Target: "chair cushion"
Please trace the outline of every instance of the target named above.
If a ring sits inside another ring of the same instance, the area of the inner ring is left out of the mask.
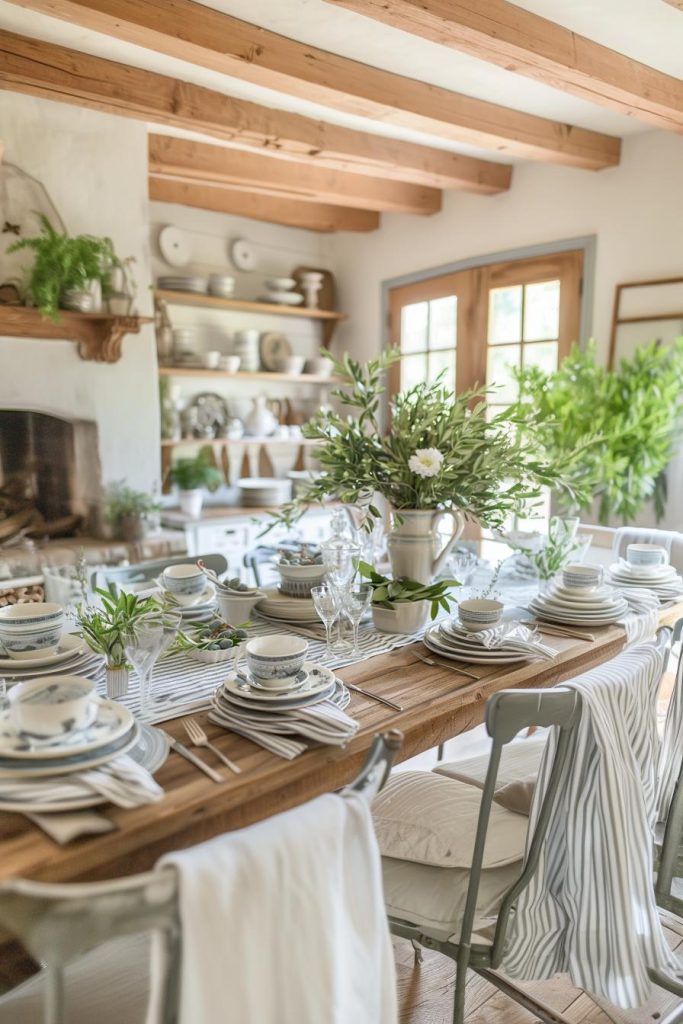
[[[528,816],[536,780],[548,733],[544,732],[513,742],[503,748],[497,779],[495,801],[506,809]],[[432,771],[436,774],[482,788],[484,784],[489,762],[489,755],[479,755],[439,765]]]
[[[383,856],[441,868],[470,868],[482,792],[478,787],[429,772],[409,771],[393,775],[373,804],[373,817],[380,850]],[[522,816],[492,805],[483,864],[484,869],[516,862],[525,843],[528,823]]]

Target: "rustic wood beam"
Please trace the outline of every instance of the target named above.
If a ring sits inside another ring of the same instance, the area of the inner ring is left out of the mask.
[[[149,138],[149,171],[152,176],[229,188],[246,189],[261,194],[361,209],[378,210],[419,214],[431,214],[441,209],[441,191],[409,183],[382,181],[377,178],[308,166],[304,167],[258,154],[172,137],[153,134]]]
[[[321,232],[349,231],[360,232],[369,232],[379,227],[379,214],[373,211],[334,206],[330,204],[306,202],[294,199],[285,199],[205,185],[185,183],[151,176],[149,180],[149,196],[152,200],[195,207],[222,213],[237,215],[286,226]]]
[[[16,4],[207,68],[347,112],[483,148],[491,148],[503,154],[595,169],[619,163],[619,139],[518,111],[375,68],[292,40],[189,0],[11,0]]]
[[[327,0],[332,3],[404,31],[468,54],[598,104],[664,129],[683,131],[683,81],[643,64],[505,0],[390,0]]]
[[[495,194],[510,188],[511,166],[362,132],[226,96],[212,90],[38,40],[0,31],[0,87],[165,125],[201,132],[240,147],[247,147],[299,163],[371,175],[386,180],[406,181],[429,187],[464,190],[481,194]]]

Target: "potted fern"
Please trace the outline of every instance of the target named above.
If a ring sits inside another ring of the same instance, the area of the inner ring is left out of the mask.
[[[60,308],[71,308],[83,311],[97,311],[93,287],[106,297],[110,291],[110,275],[113,268],[123,266],[115,253],[111,239],[84,235],[72,237],[55,229],[47,217],[41,216],[42,229],[38,237],[20,239],[8,248],[8,253],[26,249],[34,253],[34,262],[28,274],[28,293],[31,300],[44,315],[57,322]]]
[[[181,458],[174,463],[170,471],[170,481],[178,487],[180,508],[183,513],[191,518],[198,518],[201,513],[203,502],[204,490],[215,491],[220,485],[223,479],[221,474],[212,461],[212,452],[204,447],[195,458]]]

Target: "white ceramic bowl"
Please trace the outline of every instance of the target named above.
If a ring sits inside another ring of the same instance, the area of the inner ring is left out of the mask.
[[[204,573],[193,563],[185,563],[166,567],[162,574],[162,586],[170,593],[177,597],[198,597],[206,587],[207,579]]]
[[[38,654],[48,655],[56,651],[62,634],[64,622],[64,609],[60,604],[41,602],[12,605],[0,610],[0,646],[12,659],[30,659]]]
[[[487,599],[469,599],[459,603],[458,612],[461,623],[469,630],[476,631],[493,627],[500,621],[504,608],[503,603],[495,600]]]
[[[372,615],[374,626],[381,632],[400,634],[412,634],[417,632],[425,625],[429,611],[429,601],[419,601],[413,602],[405,601],[396,603],[392,609],[372,605]]]
[[[10,690],[9,697],[10,715],[15,726],[24,732],[41,737],[59,736],[87,727],[94,719],[96,713],[95,696],[95,685],[91,680],[76,676],[66,675],[62,676],[49,676],[24,682],[16,685]]]
[[[222,356],[219,361],[219,367],[224,372],[231,373],[235,373],[239,370],[241,361],[240,356],[232,355],[228,355],[226,356]]]
[[[249,670],[256,680],[266,686],[269,682],[277,683],[281,680],[297,674],[304,664],[308,648],[308,642],[304,639],[287,634],[274,634],[255,638],[245,644],[246,659]]]
[[[294,375],[298,375],[302,373],[306,362],[305,357],[293,355],[293,356],[282,357],[274,359],[272,364],[276,373],[286,373]]]
[[[669,557],[668,553],[664,547],[653,544],[631,544],[627,546],[627,559],[628,563],[634,566],[642,566],[651,567],[669,564]]]
[[[306,374],[310,374],[318,376],[327,377],[331,376],[332,372],[332,365],[329,359],[320,357],[312,358],[306,360],[304,371]]]
[[[579,563],[567,565],[563,570],[562,577],[564,586],[569,589],[580,590],[593,589],[602,583],[604,576],[604,572],[601,566]]]
[[[288,291],[295,287],[297,283],[296,279],[285,277],[275,277],[266,280],[265,283],[267,289],[274,292]]]
[[[238,626],[247,621],[255,604],[263,597],[262,593],[258,591],[243,595],[235,593],[229,594],[219,590],[217,594],[217,602],[220,615],[225,622]]]

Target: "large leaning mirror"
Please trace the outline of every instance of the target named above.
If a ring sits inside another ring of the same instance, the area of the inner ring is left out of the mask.
[[[621,358],[632,356],[638,347],[655,340],[667,346],[683,335],[683,277],[668,278],[620,284],[616,286],[610,342],[609,361],[610,368],[616,366]]]

